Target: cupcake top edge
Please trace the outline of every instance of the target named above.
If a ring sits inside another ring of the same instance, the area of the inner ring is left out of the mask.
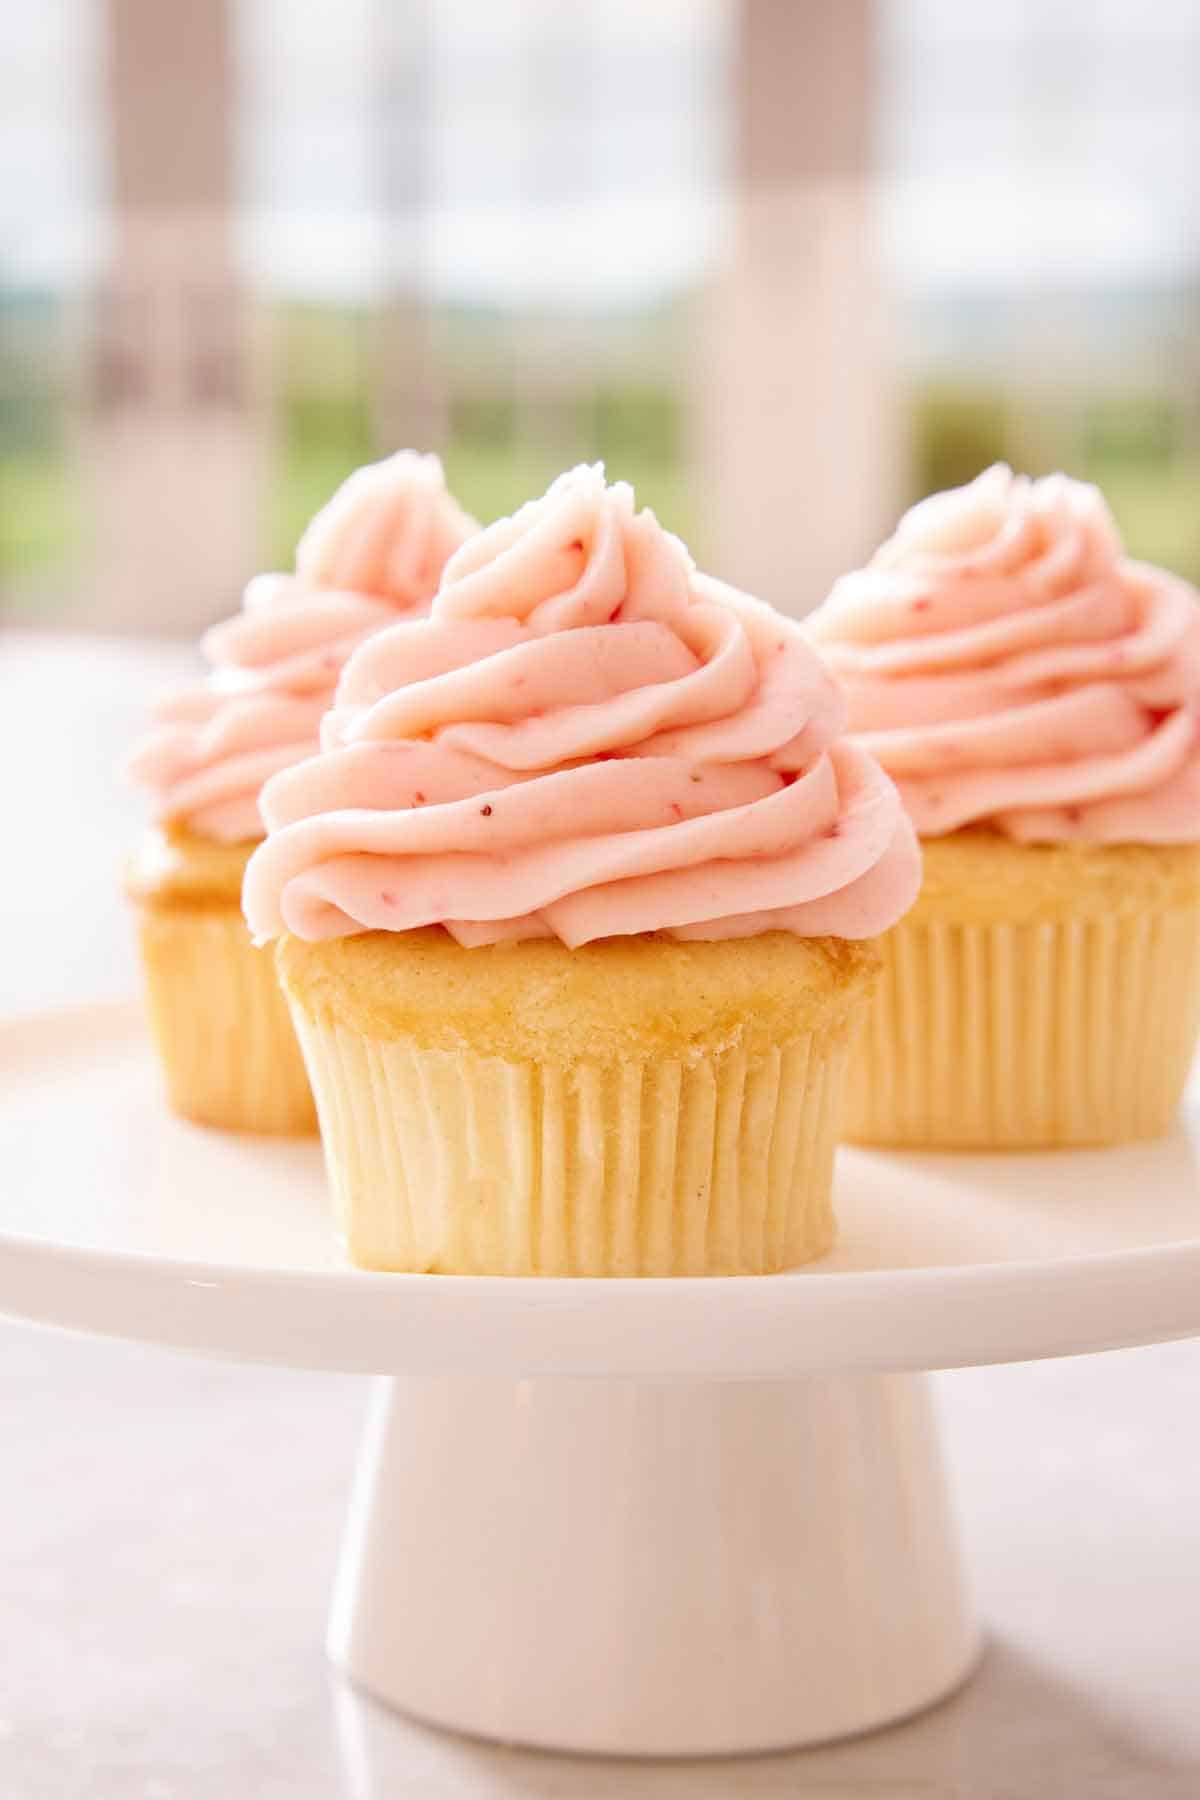
[[[563,474],[544,495],[465,542],[448,562],[428,620],[399,624],[367,641],[348,659],[317,757],[275,776],[262,797],[268,836],[248,867],[243,904],[259,942],[287,933],[311,941],[369,931],[443,926],[462,946],[552,936],[569,946],[646,932],[712,940],[784,929],[802,936],[872,937],[909,907],[919,881],[918,850],[891,783],[871,757],[843,738],[843,703],[836,684],[793,620],[697,571],[684,545],[596,465]]]
[[[932,837],[985,823],[1021,842],[1148,843],[1200,842],[1200,597],[1179,577],[1129,558],[1100,490],[1061,474],[1034,480],[997,464],[966,486],[931,496],[911,509],[865,567],[841,578],[806,628],[843,684],[851,733],[892,775],[920,835]]]
[[[156,707],[152,725],[128,759],[128,774],[151,795],[156,820],[182,825],[198,836],[227,844],[263,836],[259,793],[268,777],[315,752],[320,727],[347,658],[363,639],[399,618],[426,614],[446,562],[477,526],[447,491],[438,457],[406,450],[354,472],[310,522],[297,547],[295,574],[261,574],[248,584],[240,611],[206,632],[200,648],[209,669],[203,678],[170,691]]]

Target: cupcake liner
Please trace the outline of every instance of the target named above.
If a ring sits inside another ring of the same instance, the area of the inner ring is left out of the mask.
[[[151,1026],[161,1060],[172,1110],[193,1121],[226,1129],[278,1134],[312,1133],[316,1128],[316,1115],[305,1069],[270,952],[254,948],[238,905],[233,902],[197,908],[143,905],[139,909],[139,934]]]
[[[365,1035],[293,999],[293,1014],[316,1096],[334,1201],[351,1259],[362,1267],[397,1270],[522,1275],[631,1276],[765,1273],[800,1264],[824,1253],[832,1242],[831,1172],[847,1043],[845,1032],[811,1032],[762,1055],[736,1050],[686,1061],[665,1058],[622,1064],[519,1062]]]
[[[1183,1091],[1200,1026],[1200,907],[1187,905],[1167,910],[1073,919],[1008,922],[904,921],[880,941],[885,968],[852,1057],[846,1087],[844,1135],[854,1142],[891,1146],[970,1149],[1010,1149],[1102,1145],[1160,1135],[1168,1129]]]

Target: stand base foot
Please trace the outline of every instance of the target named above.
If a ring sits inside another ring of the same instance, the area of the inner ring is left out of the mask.
[[[873,1729],[934,1703],[966,1677],[977,1653],[924,1378],[905,1375],[842,1375],[746,1384],[409,1379],[381,1382],[368,1426],[333,1603],[329,1653],[359,1687],[411,1715],[460,1732],[551,1749],[631,1755],[706,1755],[795,1747]]]

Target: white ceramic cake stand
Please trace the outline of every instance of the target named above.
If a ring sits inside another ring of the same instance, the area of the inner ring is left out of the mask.
[[[1184,1124],[1165,1142],[1110,1152],[1000,1158],[842,1153],[838,1176],[841,1247],[821,1265],[774,1279],[548,1281],[364,1274],[345,1267],[327,1221],[318,1147],[205,1133],[167,1118],[136,1011],[109,1007],[0,1026],[0,1309],[29,1319],[246,1359],[383,1374],[353,1496],[330,1625],[330,1654],[363,1689],[428,1721],[492,1737],[566,1749],[649,1754],[742,1751],[808,1743],[877,1726],[936,1700],[967,1674],[977,1649],[923,1376],[931,1368],[1059,1355],[1200,1334],[1200,1152]]]

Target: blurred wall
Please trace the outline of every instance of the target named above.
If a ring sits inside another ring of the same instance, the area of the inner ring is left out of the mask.
[[[890,362],[874,203],[877,7],[872,0],[740,0],[733,69],[737,131],[727,254],[715,280],[700,370],[701,464],[713,526],[712,554],[717,572],[795,614],[819,604],[837,575],[866,556],[890,523],[903,490],[900,400]]]
[[[91,549],[83,579],[85,617],[95,629],[160,629],[191,634],[234,606],[257,554],[266,440],[267,383],[256,332],[253,299],[234,255],[234,87],[231,0],[176,7],[153,0],[106,0],[107,110],[110,131],[112,228],[109,251],[85,307],[84,387],[78,456],[90,501]]]

